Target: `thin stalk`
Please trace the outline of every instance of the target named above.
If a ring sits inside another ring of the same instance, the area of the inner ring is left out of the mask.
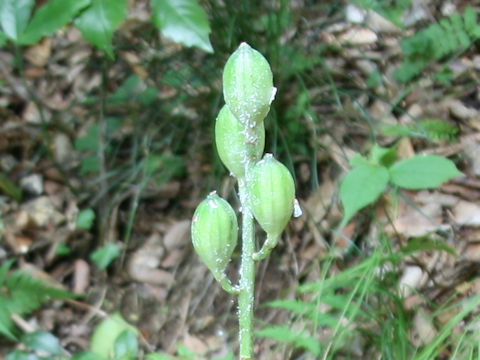
[[[239,349],[240,360],[249,360],[253,359],[253,318],[254,296],[255,266],[253,255],[255,251],[254,225],[253,216],[249,205],[247,185],[245,179],[239,179],[239,193],[242,209],[242,256],[240,270],[240,280],[239,285],[240,291],[238,299],[239,333],[239,339],[240,351]]]

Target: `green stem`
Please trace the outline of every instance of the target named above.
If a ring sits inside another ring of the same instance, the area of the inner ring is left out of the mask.
[[[216,279],[220,284],[223,289],[228,293],[233,295],[238,296],[240,293],[239,287],[237,286],[232,285],[231,281],[228,278],[224,272],[220,277]]]
[[[252,258],[256,261],[262,260],[266,258],[276,246],[278,242],[279,238],[279,235],[275,235],[267,234],[267,237],[265,242],[260,250],[252,255]]]
[[[242,209],[242,257],[240,269],[240,283],[239,281],[240,293],[238,298],[239,334],[239,339],[240,351],[239,349],[240,360],[249,360],[253,359],[253,318],[254,296],[255,264],[252,256],[255,251],[254,226],[253,216],[249,205],[247,185],[245,179],[239,179],[239,193]]]

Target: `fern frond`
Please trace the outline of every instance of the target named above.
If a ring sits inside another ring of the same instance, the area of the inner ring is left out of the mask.
[[[402,63],[395,73],[395,78],[401,82],[408,82],[421,73],[431,62],[440,60],[451,55],[468,49],[476,40],[480,39],[480,26],[477,22],[477,14],[473,8],[467,6],[462,17],[458,14],[454,14],[447,18],[442,19],[437,23],[432,24],[412,36],[402,39],[401,44],[402,51],[404,55],[404,59]]]
[[[40,308],[44,302],[56,299],[64,299],[76,297],[75,295],[65,290],[49,286],[45,284],[41,281],[26,274],[20,270],[17,270],[8,275],[8,271],[14,261],[10,261],[3,264],[0,268],[0,334],[12,340],[15,340],[17,331],[11,319],[11,314],[16,314],[22,316],[30,313]]]

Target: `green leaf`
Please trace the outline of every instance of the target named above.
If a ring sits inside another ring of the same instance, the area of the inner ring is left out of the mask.
[[[195,46],[209,53],[214,52],[208,36],[211,30],[205,13],[196,0],[150,0],[151,6],[153,10],[153,22],[157,28],[161,31],[163,35],[175,41],[183,44],[188,47]]]
[[[117,245],[113,243],[109,243],[93,252],[90,256],[90,259],[102,270],[106,269],[112,261],[116,259],[120,254],[120,250]]]
[[[83,151],[90,150],[94,151],[98,150],[99,142],[99,128],[97,124],[92,124],[89,128],[86,135],[80,137],[76,139],[75,144],[75,149],[79,151]]]
[[[444,241],[440,239],[431,239],[426,236],[421,237],[417,237],[409,239],[408,244],[398,250],[405,256],[409,256],[417,252],[422,251],[444,251],[454,256],[457,256],[456,250],[451,247]]]
[[[61,242],[60,242],[57,247],[55,254],[59,256],[66,256],[71,254],[72,252],[72,251],[65,243]]]
[[[50,355],[62,355],[63,351],[58,339],[52,334],[46,331],[37,331],[33,332],[24,334],[21,338],[21,342],[29,348],[33,350],[38,351],[44,352]]]
[[[76,354],[72,356],[71,360],[99,360],[99,356],[97,353],[89,351],[84,351],[86,352],[76,353]]]
[[[428,189],[438,187],[444,182],[462,174],[456,167],[452,161],[443,157],[435,155],[418,155],[413,157],[400,161],[393,165],[389,170],[391,182],[396,185],[403,188],[415,190],[420,189]]]
[[[105,52],[110,58],[114,58],[113,48],[111,43],[114,32],[126,16],[126,0],[92,0],[91,6],[84,11],[82,13],[75,21],[75,25],[82,33],[85,38],[92,44]]]
[[[135,359],[137,355],[139,347],[138,346],[138,342],[136,334],[130,329],[125,329],[116,339],[114,345],[114,350],[115,358],[124,360],[131,359]]]
[[[90,208],[86,208],[88,209],[84,209],[79,212],[77,217],[76,226],[79,229],[90,230],[92,226],[93,222],[95,218],[95,212]]]
[[[349,162],[350,166],[353,168],[364,165],[371,165],[370,161],[366,158],[360,154],[356,153],[351,157],[351,158]]]
[[[66,291],[56,288],[47,286],[39,280],[33,278],[18,270],[8,275],[7,272],[13,262],[8,261],[0,267],[0,287],[2,290],[0,293],[0,334],[12,340],[16,340],[16,329],[10,317],[13,313],[22,316],[31,312],[37,309],[45,302],[52,299],[58,299],[73,298],[74,295]]]
[[[297,348],[301,348],[305,349],[309,351],[315,355],[320,355],[321,349],[318,340],[312,337],[307,335],[300,332],[295,331],[288,327],[283,325],[277,325],[275,326],[270,326],[255,332],[256,335],[260,337],[265,337],[273,339],[277,341],[290,343]]]
[[[99,156],[93,155],[95,156],[88,156],[82,159],[80,165],[80,169],[79,171],[80,175],[85,175],[89,173],[94,173],[99,171],[100,167],[100,161],[98,157]]]
[[[31,14],[32,8],[34,4],[34,0],[0,0],[0,24],[6,36],[16,43],[17,41],[25,29]]]
[[[396,151],[394,148],[390,148],[380,147],[380,146],[376,144],[375,143],[370,152],[370,159],[372,164],[375,165],[381,165],[387,167],[391,166],[395,160],[397,155]]]
[[[211,359],[214,360],[234,360],[235,356],[234,358],[234,353],[231,351],[229,351],[226,355],[220,358],[216,357]]]
[[[30,22],[19,40],[20,43],[26,45],[37,43],[42,37],[50,35],[61,27],[70,22],[71,22],[78,12],[90,4],[91,0],[50,0],[50,1],[38,9],[34,14]]]
[[[148,360],[173,360],[175,359],[171,356],[167,354],[163,353],[151,353],[145,356],[147,357],[144,357]]]
[[[122,316],[118,313],[116,313],[111,316],[104,319],[95,329],[92,335],[90,349],[97,354],[97,359],[103,359],[110,358],[113,354],[115,341],[121,333],[122,334],[125,330],[130,330],[135,334],[139,333],[134,327],[124,320]]]
[[[468,6],[465,10],[463,16],[463,20],[465,25],[465,29],[470,36],[474,37],[477,28],[479,27],[477,23],[477,14],[475,10],[470,6]]]
[[[11,352],[6,356],[5,360],[40,360],[38,356],[35,354],[30,353],[30,352],[18,350],[15,350]]]
[[[354,214],[359,210],[375,201],[385,189],[388,183],[389,178],[387,169],[384,167],[377,167],[369,165],[360,165],[349,172],[343,180],[340,186],[340,197],[345,213],[342,221],[341,226],[345,226]]]
[[[19,202],[22,198],[22,190],[13,182],[6,176],[2,173],[0,171],[0,191]]]

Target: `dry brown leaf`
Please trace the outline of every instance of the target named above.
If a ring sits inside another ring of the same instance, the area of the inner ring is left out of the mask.
[[[174,223],[168,230],[164,237],[163,244],[167,251],[171,251],[176,248],[180,248],[190,243],[190,224],[191,224],[190,220],[182,220]]]
[[[401,292],[403,297],[407,297],[412,294],[412,290],[417,289],[421,286],[424,278],[424,274],[422,269],[419,266],[414,265],[410,266],[405,266],[403,273],[399,281],[399,288]]]
[[[373,44],[377,42],[378,38],[377,34],[373,31],[369,29],[365,28],[351,28],[344,33],[339,36],[338,40],[340,44],[348,44],[361,46],[364,45],[369,45]]]
[[[73,278],[73,292],[77,294],[86,293],[90,282],[90,267],[88,263],[82,259],[78,259],[74,261]]]
[[[50,37],[45,37],[41,42],[26,49],[24,53],[25,58],[32,64],[38,67],[44,67],[48,62],[51,56],[52,50],[51,48],[52,42]]]
[[[412,343],[418,346],[423,346],[428,344],[436,337],[437,331],[433,324],[432,320],[428,314],[426,314],[424,310],[420,308],[414,315],[413,324],[413,329],[411,329],[411,337]]]
[[[415,237],[422,236],[434,231],[441,230],[448,230],[451,226],[448,224],[442,224],[442,212],[441,205],[437,203],[428,203],[418,209],[412,209],[404,215],[394,220],[393,223],[386,226],[385,231],[391,235],[397,233],[406,237]]]
[[[452,212],[454,217],[454,221],[455,221],[457,225],[466,226],[480,226],[480,205],[467,201],[461,200],[453,207]]]

